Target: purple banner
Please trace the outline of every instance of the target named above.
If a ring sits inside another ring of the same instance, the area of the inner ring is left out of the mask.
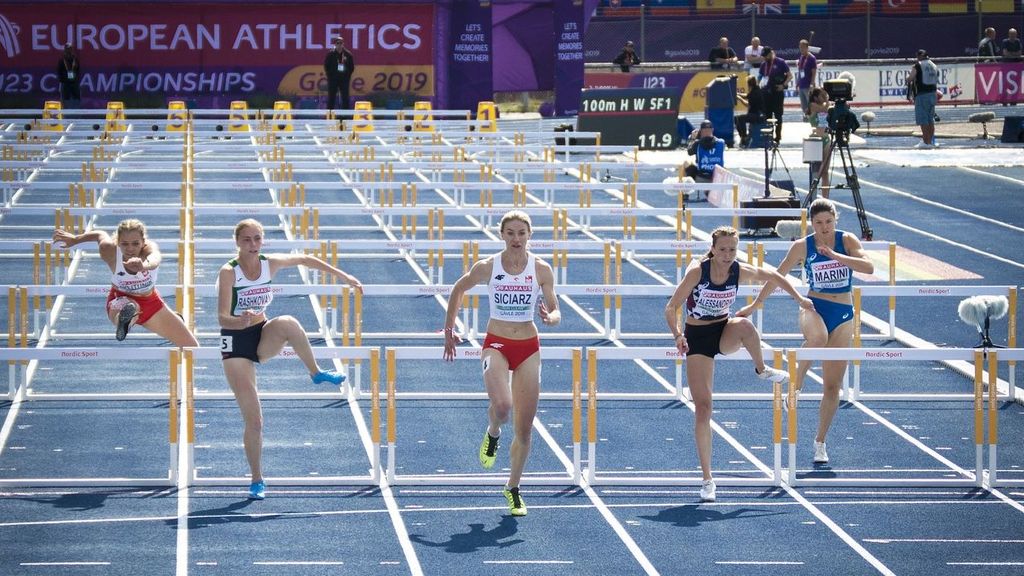
[[[1024,63],[1019,63],[987,64],[979,64],[975,66],[975,86],[978,102],[982,104],[999,103],[1015,103],[1024,102]]]
[[[496,92],[550,90],[554,88],[554,63],[552,57],[555,38],[553,10],[552,2],[514,2],[494,5],[494,43],[495,47],[494,88]]]
[[[582,0],[556,0],[554,13],[556,38],[555,63],[555,115],[562,116],[574,115],[578,113],[580,91],[583,85],[584,73],[584,52],[583,48],[584,28],[584,9]]]
[[[452,3],[449,46],[450,52],[450,65],[448,71],[448,81],[454,88],[448,93],[447,107],[453,109],[465,109],[476,110],[478,101],[492,101],[494,92],[492,71],[493,49],[492,18],[491,3],[486,0],[465,0]]]

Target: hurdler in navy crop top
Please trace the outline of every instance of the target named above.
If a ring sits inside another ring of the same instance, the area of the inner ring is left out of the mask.
[[[701,320],[713,321],[728,318],[730,309],[737,296],[739,280],[739,262],[734,261],[730,267],[728,276],[724,284],[714,284],[711,280],[711,259],[701,262],[701,276],[697,285],[691,293],[686,302],[686,311],[687,317]]]

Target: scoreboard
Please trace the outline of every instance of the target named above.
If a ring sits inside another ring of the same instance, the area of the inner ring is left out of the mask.
[[[602,132],[601,143],[615,145],[634,145],[647,150],[661,150],[677,148],[678,142],[677,124],[680,90],[676,89],[586,89],[581,92],[581,102],[578,115],[578,131]]]

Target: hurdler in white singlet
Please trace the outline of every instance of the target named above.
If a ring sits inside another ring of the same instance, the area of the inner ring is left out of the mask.
[[[492,319],[516,322],[528,322],[533,321],[537,304],[540,288],[536,273],[536,257],[529,253],[526,265],[522,273],[513,276],[504,271],[501,262],[501,255],[497,254],[493,259],[492,273],[488,283],[490,318]]]
[[[120,246],[116,247],[115,268],[111,278],[111,283],[115,289],[126,294],[139,295],[144,295],[149,293],[155,288],[158,275],[157,269],[148,270],[144,269],[135,274],[130,273],[124,268],[123,255]]]
[[[234,275],[234,283],[232,289],[232,301],[231,312],[232,316],[241,316],[247,310],[257,313],[263,313],[274,298],[271,283],[270,264],[266,257],[260,255],[260,276],[253,281],[246,278],[237,259],[233,259],[228,263],[233,267]]]

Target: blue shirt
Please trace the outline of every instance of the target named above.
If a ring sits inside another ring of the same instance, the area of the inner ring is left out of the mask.
[[[725,143],[723,139],[716,138],[714,147],[711,149],[706,149],[698,143],[696,156],[698,170],[701,174],[710,177],[713,173],[715,165],[724,166],[724,159]]]
[[[845,265],[831,258],[818,253],[816,249],[816,244],[813,234],[806,237],[806,250],[807,254],[804,265],[810,291],[822,293],[845,293],[852,291],[852,269]],[[840,254],[846,254],[843,242],[843,232],[837,230],[835,234],[834,251]]]

